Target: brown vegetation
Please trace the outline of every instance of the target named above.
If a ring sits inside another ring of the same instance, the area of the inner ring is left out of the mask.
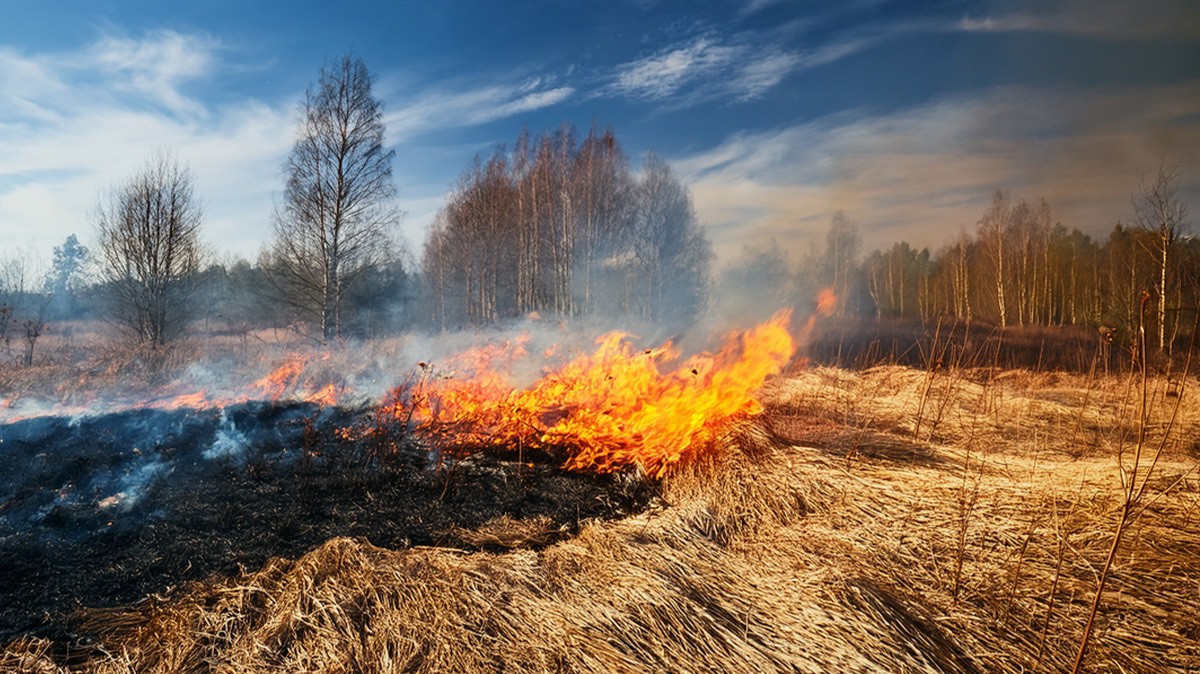
[[[536,522],[524,533],[502,520],[480,527],[474,537],[510,551],[495,553],[423,548],[386,550],[357,539],[335,538],[295,561],[279,559],[244,575],[191,586],[178,594],[86,616],[103,638],[71,671],[108,672],[145,671],[812,671],[1003,672],[1068,670],[1075,658],[1122,504],[1117,451],[1135,432],[1139,391],[1123,378],[991,370],[919,370],[888,366],[858,372],[821,368],[776,381],[764,393],[768,415],[729,434],[719,458],[668,477],[659,508],[619,521],[593,523],[571,538],[537,550],[521,546],[522,535],[537,540]],[[1200,409],[1185,389],[1175,428],[1150,476],[1148,491],[1116,554],[1086,659],[1086,671],[1189,671],[1200,667],[1200,534],[1200,478],[1195,445]],[[64,645],[28,638],[9,644],[2,661],[8,668],[58,672]],[[1147,386],[1148,444],[1157,445],[1180,387],[1163,377]]]

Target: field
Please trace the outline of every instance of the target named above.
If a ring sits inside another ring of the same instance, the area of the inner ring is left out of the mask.
[[[493,513],[443,524],[426,539],[384,541],[372,533],[326,527],[311,548],[241,569],[220,569],[168,583],[140,600],[73,611],[52,629],[13,637],[5,648],[0,669],[41,672],[493,671],[868,672],[1070,672],[1085,642],[1081,672],[1200,672],[1200,412],[1194,378],[967,367],[886,365],[862,369],[794,366],[760,389],[763,411],[729,425],[702,458],[681,464],[657,481],[634,471],[553,493],[611,501],[616,493],[649,495],[563,519],[569,504],[545,499],[543,510],[510,504]],[[553,457],[507,456],[459,462],[461,472],[517,479],[527,469],[554,480]],[[430,466],[435,479],[453,468]],[[344,485],[346,504],[360,496]]]

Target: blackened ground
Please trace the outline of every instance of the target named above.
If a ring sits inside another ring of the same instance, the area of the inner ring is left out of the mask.
[[[505,523],[536,522],[540,534],[516,545],[542,545],[572,534],[588,519],[621,517],[644,508],[654,496],[650,484],[627,476],[591,476],[566,473],[555,467],[551,456],[523,457],[524,463],[493,455],[441,462],[399,432],[351,441],[338,429],[370,426],[369,415],[302,405],[278,406],[248,404],[217,411],[137,411],[78,420],[40,418],[0,427],[0,643],[26,633],[80,646],[91,639],[73,616],[78,608],[125,605],[155,594],[168,594],[184,583],[261,567],[271,556],[297,557],[334,536],[361,536],[380,546],[397,548],[415,545],[470,547],[489,544],[469,532],[501,517]]]

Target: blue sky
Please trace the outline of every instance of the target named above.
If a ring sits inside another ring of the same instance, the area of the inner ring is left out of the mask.
[[[210,241],[223,255],[255,256],[270,232],[270,211],[283,183],[279,170],[292,141],[298,103],[322,62],[353,48],[375,73],[396,155],[395,175],[406,217],[400,234],[415,254],[444,195],[473,156],[513,140],[523,125],[536,132],[569,121],[584,131],[592,122],[611,124],[634,161],[651,149],[668,158],[687,183],[722,260],[772,239],[799,254],[822,236],[833,212],[841,209],[860,227],[868,250],[902,239],[935,247],[975,224],[996,188],[1026,199],[1047,198],[1062,223],[1101,235],[1130,214],[1130,195],[1163,158],[1179,167],[1183,195],[1200,214],[1200,5],[1193,0],[1134,2],[1055,0],[1032,2],[737,0],[717,2],[646,0],[503,2],[159,2],[0,0],[0,255],[17,250],[44,257],[71,232],[92,240],[91,210],[100,193],[161,149],[173,151],[194,168]]]

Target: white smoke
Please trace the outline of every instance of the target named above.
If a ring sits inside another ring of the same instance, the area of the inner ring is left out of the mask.
[[[202,456],[209,460],[237,460],[242,458],[250,443],[248,438],[244,432],[236,427],[232,419],[228,419],[224,408],[221,409],[219,425],[216,431],[212,445],[203,452]]]

